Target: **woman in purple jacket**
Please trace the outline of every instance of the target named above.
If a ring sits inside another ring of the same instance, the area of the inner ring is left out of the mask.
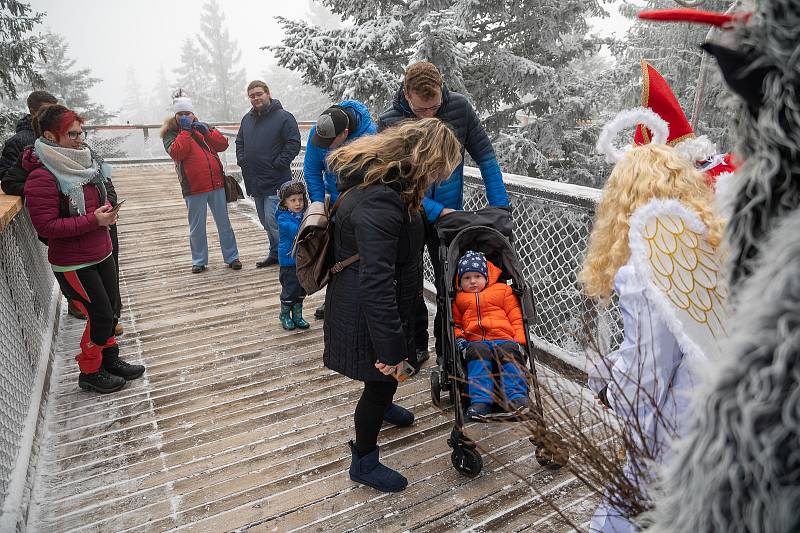
[[[78,305],[88,318],[80,344],[81,351],[76,358],[80,369],[79,386],[83,389],[106,393],[120,390],[128,380],[139,378],[145,370],[142,365],[131,365],[120,359],[118,346],[114,334],[117,319],[113,310],[113,303],[118,297],[118,286],[109,228],[118,218],[107,199],[106,185],[111,169],[91,152],[84,143],[83,118],[60,104],[42,109],[34,120],[34,129],[42,134],[33,144],[37,159],[25,162],[29,172],[24,191],[32,222],[39,235],[48,239],[48,259],[63,292]]]

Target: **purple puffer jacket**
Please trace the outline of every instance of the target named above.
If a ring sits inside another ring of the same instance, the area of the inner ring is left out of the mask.
[[[100,205],[100,193],[94,185],[88,184],[83,187],[87,215],[62,217],[62,213],[67,211],[67,197],[59,192],[55,176],[33,157],[33,161],[23,159],[23,164],[29,172],[24,189],[27,207],[34,227],[39,235],[48,239],[48,260],[54,266],[72,266],[102,260],[112,252],[112,246],[108,227],[98,225],[94,212]]]

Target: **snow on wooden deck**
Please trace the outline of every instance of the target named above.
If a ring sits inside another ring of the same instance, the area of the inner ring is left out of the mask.
[[[452,469],[447,439],[452,427],[452,410],[442,414],[431,405],[427,370],[399,387],[397,402],[413,411],[418,419],[411,428],[384,427],[380,436],[382,459],[408,477],[410,484],[402,494],[386,495],[352,482],[347,475],[351,455],[346,443],[354,434],[352,416],[361,385],[322,367],[322,322],[313,320],[311,330],[284,332],[278,321],[280,287],[276,267],[255,270],[254,263],[266,254],[266,237],[247,205],[232,207],[231,216],[245,269],[236,273],[223,265],[214,224],[209,220],[209,271],[191,275],[186,209],[171,165],[117,168],[114,179],[120,198],[127,198],[120,220],[124,336],[119,339],[123,358],[148,365],[146,374],[114,395],[96,395],[77,388],[78,369],[73,360],[84,322],[66,316],[62,321],[42,453],[29,526],[37,531],[160,531],[178,528],[195,531],[346,531],[442,531],[472,529],[479,531],[564,531],[572,529],[524,483],[500,463],[507,463],[558,504],[574,523],[585,524],[594,508],[594,497],[564,469],[554,472],[540,468],[533,456],[534,449],[517,424],[471,425],[469,433],[496,454],[496,460],[484,454],[484,472],[473,480]],[[307,315],[311,316],[323,295],[308,298]]]

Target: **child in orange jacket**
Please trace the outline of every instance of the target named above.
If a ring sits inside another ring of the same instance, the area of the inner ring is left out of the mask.
[[[495,379],[492,375],[492,361],[496,363],[500,376],[500,384],[507,403],[500,403],[510,411],[521,412],[528,408],[528,390],[524,367],[526,359],[522,346],[526,344],[521,305],[509,285],[498,281],[502,271],[486,259],[482,253],[468,250],[458,262],[457,281],[459,288],[452,305],[456,341],[467,362],[468,385],[471,404],[466,414],[472,420],[480,420],[492,412],[492,404],[504,398],[494,391]]]

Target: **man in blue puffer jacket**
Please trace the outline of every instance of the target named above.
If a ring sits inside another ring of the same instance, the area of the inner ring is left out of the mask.
[[[324,201],[326,194],[330,195],[330,201],[334,203],[338,195],[335,175],[328,171],[326,161],[328,154],[333,150],[344,144],[362,136],[375,134],[377,130],[367,107],[363,103],[353,100],[345,100],[338,104],[330,107],[321,114],[309,133],[304,160],[304,176],[307,186],[311,202]]]
[[[473,159],[478,164],[486,189],[486,195],[490,206],[508,206],[509,202],[502,175],[492,144],[480,122],[474,109],[465,96],[453,91],[448,91],[436,66],[426,61],[411,64],[406,70],[404,80],[394,99],[392,107],[378,116],[378,131],[407,119],[437,117],[451,126],[462,145]],[[463,160],[447,180],[440,184],[434,185],[427,191],[423,204],[429,224],[434,223],[439,217],[463,208]],[[427,309],[423,298],[420,294],[415,329],[417,362],[411,362],[418,370],[428,357]],[[441,277],[441,268],[438,255],[439,242],[435,231],[429,227],[427,233],[427,245],[437,279]],[[437,356],[441,357],[441,340],[439,336],[441,313],[437,308],[435,323],[436,347]]]
[[[326,194],[330,196],[330,203],[335,202],[338,196],[336,184],[336,176],[327,169],[326,159],[329,153],[344,144],[362,136],[375,134],[377,130],[367,107],[363,103],[353,100],[345,100],[338,104],[330,107],[321,114],[309,133],[304,160],[304,176],[311,201],[324,202]],[[324,318],[324,303],[315,311],[314,316],[318,319]]]
[[[235,142],[237,162],[241,169],[248,195],[253,197],[260,222],[267,232],[269,245],[269,252],[266,258],[255,264],[259,268],[277,264],[278,230],[274,216],[278,205],[278,189],[282,184],[291,180],[291,163],[298,154],[301,148],[299,128],[293,115],[284,109],[279,101],[271,98],[269,88],[263,81],[255,80],[248,85],[247,92],[253,108],[243,117]]]

